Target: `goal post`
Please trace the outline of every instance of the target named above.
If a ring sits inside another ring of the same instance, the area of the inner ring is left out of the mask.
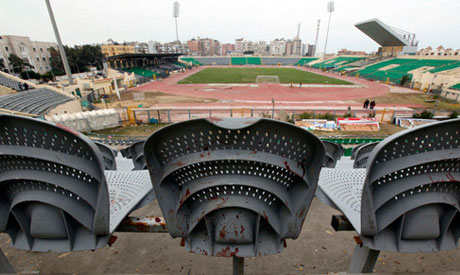
[[[277,75],[258,75],[256,78],[256,83],[280,83],[279,76]]]

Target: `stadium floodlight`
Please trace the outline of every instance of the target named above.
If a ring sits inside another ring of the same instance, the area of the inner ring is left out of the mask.
[[[329,29],[330,25],[332,11],[333,13],[335,10],[335,6],[333,1],[329,1],[327,4],[327,10],[329,14],[329,19],[327,31],[325,43],[324,51],[323,55],[326,55],[327,44],[328,40]]]
[[[47,7],[51,22],[53,27],[57,42],[59,50],[59,51],[66,74],[70,85],[74,84],[73,83],[72,75],[65,52],[60,36],[55,20],[54,16],[49,0],[45,0],[46,5]]]
[[[177,19],[179,16],[179,11],[180,5],[178,1],[175,1],[173,7],[173,16],[175,19],[176,35],[176,40],[179,41],[178,34]]]

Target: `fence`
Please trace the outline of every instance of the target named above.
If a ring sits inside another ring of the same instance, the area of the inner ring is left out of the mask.
[[[402,117],[411,117],[414,112],[413,110],[393,110],[387,109],[383,110],[349,109],[345,108],[339,109],[291,109],[247,108],[184,108],[180,109],[154,108],[129,108],[135,122],[139,124],[146,123],[153,121],[160,123],[171,123],[184,121],[196,118],[217,117],[217,118],[234,117],[260,117],[273,118],[286,121],[293,121],[301,119],[301,114],[305,113],[309,113],[308,118],[317,119],[323,118],[327,113],[329,118],[334,120],[338,117],[350,116],[357,117],[368,117],[372,116],[376,117],[378,121],[392,121],[393,117],[397,116]]]

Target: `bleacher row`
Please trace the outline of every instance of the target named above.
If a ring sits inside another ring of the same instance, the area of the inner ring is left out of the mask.
[[[59,105],[72,100],[73,99],[69,96],[64,95],[45,88],[39,88],[37,89],[29,90],[24,92],[11,94],[0,97],[0,108],[8,109],[9,110],[28,113],[32,114],[41,115],[45,114],[48,110]]]
[[[451,88],[449,89],[459,90],[460,92],[460,83],[459,83],[455,85],[454,85],[448,88]]]
[[[460,118],[429,124],[395,134],[376,144],[363,145],[355,150],[353,160],[340,158],[342,150],[340,145],[321,142],[317,136],[291,124],[262,118],[229,118],[218,120],[195,119],[165,127],[152,134],[142,146],[135,145],[123,155],[144,160],[148,171],[114,171],[114,151],[102,145],[95,144],[86,136],[63,126],[39,120],[0,114],[0,172],[1,176],[0,217],[0,232],[8,233],[12,247],[25,250],[66,252],[98,249],[116,241],[111,238],[115,231],[128,232],[168,232],[170,236],[182,238],[181,245],[190,252],[208,256],[234,257],[234,267],[238,264],[236,257],[253,257],[281,253],[286,245],[286,239],[297,239],[304,224],[318,226],[314,219],[306,218],[314,196],[327,205],[341,212],[339,225],[335,215],[331,224],[336,231],[356,231],[356,244],[348,273],[372,272],[380,251],[405,253],[446,251],[457,248],[460,234],[460,192],[458,186],[460,179]],[[157,201],[164,216],[148,223],[136,217],[127,217],[131,212],[153,201]],[[303,232],[307,239],[315,236],[309,232]],[[126,230],[125,224],[135,229]],[[126,248],[119,253],[129,253]]]
[[[370,65],[362,69],[352,73],[352,75],[358,75],[363,78],[384,81],[390,80],[388,81],[395,83],[399,83],[403,77],[407,75],[411,79],[413,75],[410,72],[424,67],[431,68],[428,72],[435,73],[460,67],[460,62],[455,60],[418,59],[395,58]],[[389,67],[386,70],[385,67]]]
[[[350,57],[340,56],[342,57],[338,57],[330,59],[325,60],[321,62],[316,63],[312,65],[313,68],[322,69],[327,69],[336,68],[340,66],[342,66],[361,60],[365,58],[366,57]]]
[[[19,91],[25,90],[24,84],[11,78],[5,76],[1,74],[0,75],[0,85],[5,86],[14,90]]]
[[[294,57],[290,58],[280,57],[197,57],[193,58],[189,57],[184,57],[180,59],[186,62],[190,62],[194,65],[294,65],[298,65],[302,66],[307,64],[318,59],[316,58],[304,58]]]
[[[180,64],[182,63],[179,63],[175,64],[163,64],[152,66],[151,66],[144,68],[139,67],[127,68],[126,68],[122,70],[131,73],[133,73],[138,76],[149,78],[151,79],[160,77],[167,77],[167,72],[176,71],[176,70],[180,70],[186,65]]]

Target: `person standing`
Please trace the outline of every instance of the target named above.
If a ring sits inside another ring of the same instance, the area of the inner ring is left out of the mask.
[[[374,100],[370,102],[370,109],[374,109],[376,105],[376,104]]]
[[[369,105],[369,101],[370,100],[366,99],[363,105],[363,108],[366,109],[367,109]]]

